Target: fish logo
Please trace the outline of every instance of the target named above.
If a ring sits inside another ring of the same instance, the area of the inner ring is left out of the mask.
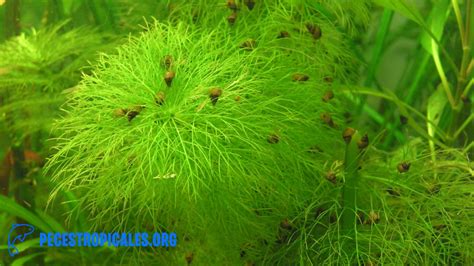
[[[25,241],[26,237],[30,235],[34,232],[35,228],[32,225],[28,224],[12,224],[12,227],[8,235],[8,251],[11,257],[15,256],[15,255],[19,254],[19,250],[15,246],[16,243],[20,243]],[[13,237],[12,233],[18,228],[19,228],[23,229],[23,233],[20,234],[14,237]]]

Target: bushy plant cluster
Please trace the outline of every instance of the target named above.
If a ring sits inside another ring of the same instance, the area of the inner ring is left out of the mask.
[[[146,32],[137,37],[131,37],[129,43],[121,47],[112,55],[104,55],[91,74],[86,76],[69,98],[65,117],[58,122],[57,128],[62,134],[58,141],[58,151],[52,158],[48,167],[60,185],[56,191],[66,188],[81,191],[80,205],[89,212],[95,228],[114,230],[160,230],[177,231],[187,252],[222,254],[214,258],[202,255],[196,256],[196,261],[218,261],[230,263],[240,260],[262,261],[267,248],[274,248],[275,241],[283,244],[290,235],[281,235],[281,225],[291,227],[291,220],[304,208],[307,201],[324,192],[324,160],[344,150],[340,131],[346,123],[340,109],[341,97],[333,98],[338,85],[353,80],[356,61],[347,48],[343,33],[325,17],[312,15],[306,5],[287,3],[276,4],[260,2],[254,6],[230,1],[226,7],[215,2],[197,5],[208,11],[197,20],[182,14],[183,20],[149,23]],[[177,4],[177,12],[193,11],[194,5]],[[255,251],[244,251],[244,247],[256,244]],[[240,258],[240,250],[251,254]]]
[[[39,132],[48,133],[54,118],[58,115],[59,107],[64,101],[64,90],[73,88],[81,78],[81,72],[86,70],[88,60],[92,60],[95,56],[97,51],[102,45],[102,39],[98,33],[88,28],[80,28],[66,32],[63,24],[55,26],[49,27],[38,30],[33,29],[28,33],[24,33],[3,43],[0,52],[0,99],[3,104],[0,108],[2,128],[6,128],[16,141],[20,141],[27,136]]]

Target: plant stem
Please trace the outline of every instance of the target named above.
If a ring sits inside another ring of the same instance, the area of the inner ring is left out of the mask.
[[[468,91],[464,87],[467,81],[467,77],[469,73],[469,66],[471,59],[470,36],[471,26],[472,0],[466,0],[466,25],[464,26],[461,12],[459,6],[458,0],[452,0],[460,33],[462,45],[462,60],[458,75],[456,92],[455,97],[455,101],[452,112],[452,121],[449,127],[449,137],[452,142],[460,145],[464,142],[470,142],[471,138],[468,135],[466,140],[456,140],[461,135],[462,131],[458,131],[467,126],[464,126],[465,122],[469,117],[470,114],[471,104],[463,104],[462,96],[467,97],[469,95],[463,95],[463,91]],[[469,123],[467,127],[470,127]]]
[[[50,0],[49,3],[48,22],[49,23],[56,23],[61,20],[64,19],[64,9],[62,0]]]
[[[474,87],[474,79],[471,79],[467,86],[465,88],[463,94],[466,97],[468,97],[470,89],[473,87]]]
[[[357,97],[350,93],[346,93],[345,95],[354,105],[358,106],[362,106],[362,110],[376,123],[380,125],[385,126],[389,131],[393,133],[397,141],[403,142],[405,141],[405,137],[401,131],[394,125],[386,121],[382,115],[367,104],[362,104],[359,96]]]
[[[464,129],[469,126],[469,125],[473,120],[474,122],[474,114],[471,114],[458,129],[454,134],[453,138],[458,138]]]
[[[450,86],[440,59],[438,50],[439,48],[436,42],[432,38],[431,43],[433,58],[434,62],[440,78],[442,82],[442,86],[445,92],[452,109],[456,109],[456,102],[453,95],[452,94]]]
[[[364,87],[370,87],[375,80],[376,70],[377,70],[384,51],[386,40],[388,35],[394,12],[392,10],[385,8],[379,23],[379,29],[377,32],[376,39],[374,47],[370,64],[367,71],[368,72],[367,77],[364,83]],[[364,108],[366,104],[366,98],[362,96],[359,104],[357,113],[360,115]]]
[[[385,9],[382,16],[379,26],[379,29],[377,33],[376,41],[373,52],[372,57],[371,63],[369,66],[368,72],[366,80],[364,84],[367,88],[371,86],[375,77],[375,73],[381,59],[381,56],[384,50],[385,44],[391,23],[394,12],[388,9]]]
[[[90,9],[94,17],[95,21],[97,25],[109,30],[116,31],[114,7],[111,1],[103,0],[87,0],[86,3]]]
[[[0,194],[3,194],[4,196],[8,196],[9,192],[9,184],[11,172],[11,150],[8,150],[4,157],[2,164],[2,166],[0,169]]]
[[[19,34],[21,29],[20,22],[20,0],[6,0],[5,5],[5,14],[4,29],[5,39],[15,36]]]
[[[351,254],[354,248],[353,244],[357,244],[355,240],[356,236],[356,229],[357,219],[356,215],[357,205],[357,194],[359,177],[358,172],[358,168],[359,164],[358,161],[360,153],[358,146],[358,142],[360,139],[360,134],[356,131],[352,137],[351,141],[346,146],[345,158],[344,162],[345,178],[342,190],[342,205],[343,209],[341,218],[342,222],[341,227],[348,240],[353,240],[348,243],[349,245],[344,247],[345,254]]]
[[[463,55],[459,74],[458,81],[457,92],[456,96],[459,98],[460,97],[465,84],[467,80],[468,71],[469,67],[469,64],[471,60],[471,56],[470,49],[471,51],[470,42],[471,20],[472,0],[467,0],[466,5],[466,25],[467,26],[463,27],[462,18],[458,19],[458,23],[459,25],[462,43]],[[458,0],[452,0],[457,1]]]
[[[452,0],[452,3],[455,14],[459,29],[461,40],[464,46],[465,35],[465,31],[464,26],[462,22],[462,17],[460,9],[458,0]]]

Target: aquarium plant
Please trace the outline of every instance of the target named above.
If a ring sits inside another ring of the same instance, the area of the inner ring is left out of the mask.
[[[0,84],[4,83],[4,120],[22,143],[38,132],[50,131],[47,144],[49,157],[44,168],[40,165],[35,170],[45,188],[41,194],[50,198],[46,209],[53,215],[0,196],[0,209],[27,221],[44,230],[80,230],[134,232],[177,232],[179,244],[174,248],[115,248],[54,250],[38,248],[36,238],[20,247],[28,252],[15,263],[29,260],[69,264],[69,257],[82,264],[263,265],[420,265],[468,265],[474,262],[472,240],[474,166],[472,162],[473,112],[472,1],[445,0],[413,2],[402,0],[311,1],[307,0],[115,1],[55,1],[34,5],[44,13],[46,27],[5,41],[5,65],[0,68]],[[97,58],[100,42],[121,38]],[[20,32],[19,24],[7,14],[11,32]],[[410,38],[413,48],[391,50]],[[9,10],[18,7],[19,1],[7,0]],[[396,70],[400,56],[408,63]],[[35,141],[41,146],[45,145],[43,136]],[[94,30],[83,28],[92,23]],[[23,21],[40,21],[28,17]]]
[[[83,27],[71,30],[67,28],[67,22],[38,29],[31,29],[2,43],[0,51],[0,100],[1,104],[0,131],[2,151],[1,156],[0,173],[1,195],[14,197],[15,201],[4,199],[2,210],[14,215],[5,217],[2,221],[2,227],[7,228],[11,222],[23,223],[27,221],[41,228],[63,228],[61,227],[41,227],[45,222],[40,218],[31,218],[36,216],[35,211],[44,216],[43,210],[46,204],[51,183],[40,171],[43,166],[51,144],[45,141],[50,137],[51,126],[54,119],[58,118],[61,112],[59,107],[64,103],[67,94],[72,91],[81,78],[82,72],[87,72],[88,64],[96,58],[98,51],[105,49],[102,36],[91,28]],[[52,218],[41,217],[52,222],[56,225],[60,224]],[[7,234],[2,235],[1,239],[6,241]],[[29,244],[37,245],[37,241],[33,241]],[[40,254],[36,253],[32,258]]]
[[[8,129],[18,131],[18,139],[42,130],[48,131],[53,119],[58,112],[58,107],[64,100],[64,96],[68,89],[72,90],[81,77],[81,70],[84,71],[88,60],[93,59],[102,39],[94,31],[85,28],[64,32],[64,24],[39,30],[34,29],[30,32],[11,39],[2,45],[0,53],[1,62],[0,66],[1,72],[0,85],[3,104],[0,110],[3,114],[2,123],[8,124]]]
[[[311,21],[310,11],[289,3],[279,5],[263,3],[253,6],[224,6],[214,3],[220,12],[205,14],[197,21],[150,22],[145,33],[119,48],[115,54],[103,56],[92,74],[85,76],[78,88],[70,96],[65,117],[58,121],[57,129],[61,134],[56,152],[47,167],[60,184],[58,190],[67,188],[80,191],[80,205],[89,212],[94,227],[115,230],[174,230],[191,242],[178,259],[184,260],[186,253],[203,254],[194,256],[197,261],[225,262],[262,260],[265,243],[282,242],[281,224],[289,224],[307,199],[311,199],[325,180],[323,170],[325,161],[317,157],[325,149],[327,154],[320,157],[330,157],[338,151],[329,149],[335,143],[344,143],[339,131],[344,125],[342,113],[337,108],[341,101],[334,98],[333,83],[346,83],[354,77],[355,59],[350,54],[341,31],[321,17]],[[242,247],[257,245],[255,254],[240,258]],[[238,20],[229,19],[228,12],[239,12]],[[204,255],[210,252],[223,255],[210,258]],[[183,3],[183,12],[189,7]],[[312,132],[325,132],[318,136]]]

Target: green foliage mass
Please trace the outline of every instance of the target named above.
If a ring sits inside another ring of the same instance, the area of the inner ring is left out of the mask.
[[[74,230],[121,231],[134,232],[173,231],[178,233],[178,247],[169,250],[138,248],[128,251],[107,247],[90,252],[100,261],[130,264],[144,263],[218,265],[260,264],[379,265],[468,265],[474,261],[472,224],[474,216],[473,193],[474,166],[466,154],[470,148],[452,149],[473,138],[469,134],[470,113],[450,123],[447,109],[469,111],[462,94],[469,92],[466,52],[457,56],[464,64],[454,98],[450,100],[450,81],[457,73],[444,75],[443,63],[455,65],[442,46],[442,30],[449,16],[444,10],[450,6],[449,0],[435,8],[427,23],[412,5],[403,0],[377,2],[385,7],[365,86],[375,85],[377,65],[383,52],[394,9],[433,34],[426,33],[420,40],[424,65],[432,55],[443,84],[428,100],[426,115],[410,106],[412,99],[399,99],[396,95],[415,95],[426,70],[419,70],[408,92],[374,91],[368,88],[355,89],[361,64],[354,43],[369,23],[369,1],[296,0],[176,1],[71,1],[52,6],[65,12],[47,18],[50,23],[70,13],[77,25],[94,19],[102,33],[83,28],[69,30],[61,25],[24,34],[6,41],[0,50],[0,77],[1,123],[23,137],[42,129],[49,130],[53,118],[61,114],[54,127],[54,154],[45,166],[45,173],[56,187],[51,195],[51,205],[66,197]],[[377,129],[377,136],[359,126],[358,130],[346,128],[365,121],[352,121],[347,112],[357,113],[351,99],[376,122],[390,130]],[[99,57],[91,68],[86,62],[96,60],[96,51],[104,49],[104,36],[122,35],[126,31],[132,31],[125,43]],[[383,98],[397,106],[381,106],[382,114],[355,100],[350,91]],[[39,217],[7,199],[0,198],[10,213],[17,209],[35,225],[50,226],[56,221]],[[381,143],[392,145],[394,138],[405,143],[393,151],[380,151]],[[80,257],[82,264],[90,262],[82,249],[77,255],[69,249],[63,255]],[[389,124],[394,113],[403,115],[404,122]],[[60,253],[48,251],[50,259],[64,262]],[[88,17],[81,14],[88,9],[92,11]],[[425,139],[410,137],[413,132]],[[146,25],[138,27],[145,17]]]
[[[104,55],[93,70],[70,95],[65,117],[57,123],[57,132],[64,132],[58,139],[57,151],[47,167],[60,185],[56,191],[66,188],[81,191],[80,205],[89,212],[94,227],[118,230],[173,230],[192,239],[194,244],[204,241],[204,248],[235,256],[218,257],[216,261],[238,259],[239,246],[259,242],[273,243],[277,237],[280,222],[297,215],[304,207],[305,201],[312,198],[322,183],[324,158],[331,157],[343,148],[343,141],[338,130],[344,123],[338,98],[327,104],[322,99],[327,91],[354,78],[355,61],[346,46],[343,33],[324,18],[311,19],[310,15],[297,9],[298,5],[268,5],[240,12],[237,22],[228,24],[226,7],[212,15],[199,20],[200,25],[193,22],[151,23],[144,34],[132,38],[112,55]],[[176,74],[169,85],[165,76],[170,71]],[[321,114],[330,114],[332,122],[321,120]],[[278,38],[282,31],[289,32],[289,38]],[[327,151],[324,155],[318,151],[321,147]],[[312,33],[317,27],[323,34]],[[261,249],[255,257],[262,259]]]
[[[3,104],[0,108],[1,117],[0,122],[4,124],[4,128],[11,129],[10,133],[14,133],[14,138],[21,139],[25,136],[43,130],[49,132],[53,118],[58,115],[59,107],[64,101],[64,96],[61,92],[76,85],[81,76],[81,70],[85,70],[88,60],[92,60],[95,56],[97,51],[102,44],[102,37],[92,30],[85,28],[79,28],[65,33],[62,24],[57,26],[45,28],[40,30],[33,30],[29,33],[24,33],[5,42],[0,50],[0,98]]]

